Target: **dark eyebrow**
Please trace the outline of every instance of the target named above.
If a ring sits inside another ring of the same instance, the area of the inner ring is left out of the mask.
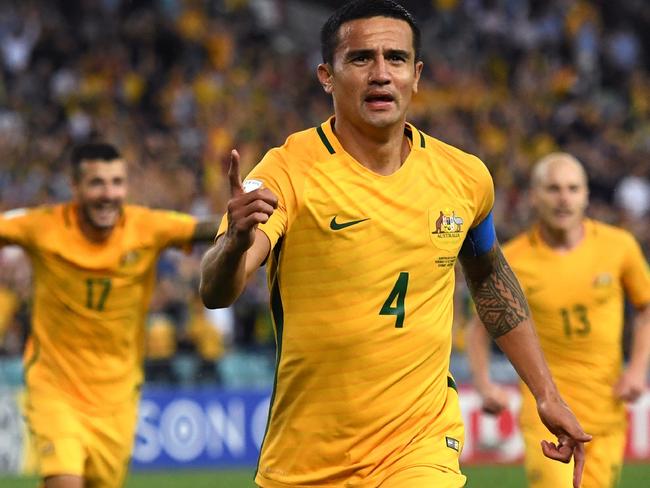
[[[350,60],[354,59],[358,57],[373,57],[374,53],[375,52],[371,49],[360,49],[356,50],[352,50],[350,51],[346,54],[346,60]]]
[[[358,49],[356,50],[352,50],[348,52],[345,59],[349,61],[358,57],[365,57],[372,58],[375,54],[375,50],[371,49]],[[407,60],[411,58],[411,55],[409,51],[398,49],[388,49],[384,54],[385,57],[399,57],[403,58]]]
[[[411,56],[410,52],[408,51],[396,49],[387,50],[386,57],[392,57],[394,56],[401,57],[408,60]]]

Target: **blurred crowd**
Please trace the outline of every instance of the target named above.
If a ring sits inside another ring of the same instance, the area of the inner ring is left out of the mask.
[[[281,144],[289,133],[318,124],[331,114],[331,102],[317,83],[314,70],[320,59],[317,31],[338,1],[260,0],[8,0],[0,3],[0,210],[58,201],[69,198],[67,158],[72,144],[94,138],[115,143],[130,163],[131,201],[204,215],[219,215],[229,195],[224,176],[230,148],[239,149],[245,171],[255,164],[268,147]],[[569,150],[585,164],[590,180],[592,216],[631,229],[650,252],[650,3],[641,0],[597,1],[565,0],[416,0],[402,2],[418,16],[423,32],[424,73],[410,118],[421,130],[481,157],[492,171],[497,192],[495,219],[500,240],[507,240],[532,221],[526,197],[529,170],[536,159],[552,150]],[[175,381],[195,375],[219,381],[222,370],[213,365],[230,351],[272,351],[274,346],[262,275],[231,310],[208,313],[196,298],[197,271],[201,248],[188,255],[168,251],[162,258],[149,326],[147,373],[152,380]],[[0,354],[19,355],[28,324],[29,270],[21,253],[6,248],[0,255]],[[461,325],[470,308],[462,284],[458,288],[458,321]],[[168,363],[174,357],[192,358],[189,363]]]

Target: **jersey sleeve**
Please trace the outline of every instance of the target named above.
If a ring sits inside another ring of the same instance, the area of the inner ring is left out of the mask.
[[[494,189],[491,176],[485,165],[477,158],[472,158],[474,163],[472,181],[474,184],[471,189],[475,211],[474,219],[468,231],[462,246],[460,253],[467,256],[480,256],[485,254],[491,250],[496,240],[496,233],[493,220],[492,209],[494,202]]]
[[[493,180],[489,171],[483,162],[475,157],[476,165],[475,177],[476,179],[476,188],[474,194],[474,201],[476,212],[474,220],[470,227],[474,228],[480,225],[490,214],[494,205],[495,196]]]
[[[638,242],[631,234],[627,234],[626,249],[622,272],[622,281],[627,296],[636,307],[640,307],[650,303],[650,268]]]
[[[296,193],[293,181],[290,177],[288,164],[282,148],[274,148],[268,152],[260,162],[253,169],[242,183],[245,192],[267,187],[278,199],[278,206],[266,223],[260,224],[258,228],[269,238],[272,250],[278,241],[286,232],[290,213],[296,208]],[[227,213],[222,219],[217,235],[222,235],[227,230]]]
[[[167,210],[151,210],[149,221],[155,228],[156,241],[161,248],[173,246],[180,247],[187,246],[190,242],[197,224],[197,220],[194,216],[184,213]]]
[[[15,209],[0,214],[0,245],[13,244],[21,246],[28,249],[34,245],[36,231],[35,233],[34,217],[37,211],[25,209]]]

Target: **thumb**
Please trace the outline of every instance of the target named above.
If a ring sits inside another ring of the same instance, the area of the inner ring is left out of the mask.
[[[568,436],[575,441],[583,443],[588,442],[592,440],[592,436],[584,432],[584,430],[577,424],[566,430]]]

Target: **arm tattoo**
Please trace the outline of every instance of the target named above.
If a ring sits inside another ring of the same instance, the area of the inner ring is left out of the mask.
[[[498,338],[516,327],[530,317],[529,309],[523,292],[514,273],[508,264],[499,247],[495,246],[492,250],[483,256],[476,258],[468,258],[462,259],[465,277],[474,301],[478,315],[493,339]]]

